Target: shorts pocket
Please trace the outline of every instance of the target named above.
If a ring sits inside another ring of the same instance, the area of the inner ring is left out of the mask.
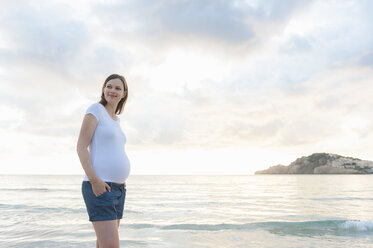
[[[98,198],[101,198],[107,194],[108,193],[107,189],[105,192],[97,196],[94,197]]]

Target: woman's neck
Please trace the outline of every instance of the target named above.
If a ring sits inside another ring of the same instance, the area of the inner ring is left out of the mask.
[[[109,114],[112,118],[115,118],[115,107],[108,103],[107,103],[105,107],[107,110]]]

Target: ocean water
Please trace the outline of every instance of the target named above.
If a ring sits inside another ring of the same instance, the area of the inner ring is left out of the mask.
[[[119,230],[121,247],[203,248],[276,247],[373,247],[373,175],[276,175],[222,176],[143,176],[131,175],[127,182],[127,195],[124,214]],[[0,247],[34,247],[95,247],[95,234],[91,223],[88,218],[81,193],[81,183],[84,176],[40,176],[0,175]]]

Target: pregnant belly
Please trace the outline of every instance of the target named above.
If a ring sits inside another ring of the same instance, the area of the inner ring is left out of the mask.
[[[130,163],[128,158],[124,153],[122,156],[118,157],[115,159],[108,157],[105,159],[99,160],[98,159],[94,165],[95,173],[96,171],[97,176],[103,180],[108,181],[122,183],[126,180],[129,175],[130,169]]]

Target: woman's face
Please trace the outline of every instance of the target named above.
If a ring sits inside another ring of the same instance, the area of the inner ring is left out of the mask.
[[[107,102],[112,104],[115,106],[118,104],[121,99],[125,96],[126,92],[124,92],[123,84],[121,80],[117,78],[115,79],[109,80],[106,84],[105,88],[104,89],[104,96]]]

